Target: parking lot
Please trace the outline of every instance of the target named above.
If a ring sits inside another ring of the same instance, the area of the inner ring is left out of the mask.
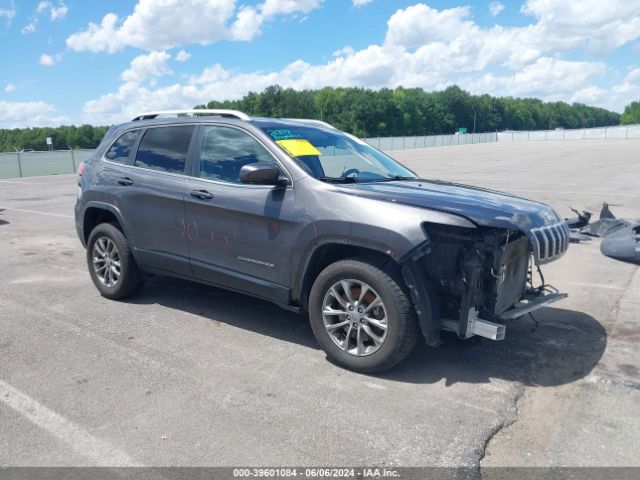
[[[77,187],[73,174],[0,181],[0,466],[127,465],[235,466],[340,465],[416,466],[577,465],[640,466],[640,269],[602,256],[598,241],[572,246],[566,256],[544,269],[546,280],[570,296],[537,314],[508,326],[504,342],[480,339],[464,342],[447,335],[443,347],[434,350],[420,344],[408,360],[387,374],[376,376],[359,375],[331,365],[316,344],[306,318],[249,297],[183,281],[153,277],[135,299],[117,303],[100,297],[86,271],[84,252],[74,231],[73,212]],[[605,200],[617,216],[640,218],[640,140],[584,140],[580,141],[497,143],[390,152],[424,177],[446,179],[507,191],[549,203],[562,215],[571,216],[570,206],[597,212]]]

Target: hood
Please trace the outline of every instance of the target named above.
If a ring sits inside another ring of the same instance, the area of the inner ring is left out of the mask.
[[[470,186],[435,180],[402,181],[344,184],[337,186],[346,193],[384,201],[420,207],[456,214],[466,218],[479,225],[501,228],[516,229],[527,232],[531,229],[558,223],[560,219],[552,208],[544,204],[508,194]]]

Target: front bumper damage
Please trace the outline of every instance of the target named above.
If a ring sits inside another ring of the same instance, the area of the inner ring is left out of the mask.
[[[532,293],[525,296],[525,298],[511,309],[498,316],[496,319],[505,323],[499,323],[479,318],[477,309],[473,308],[469,310],[466,319],[453,320],[447,319],[442,319],[442,329],[456,333],[462,338],[469,338],[473,336],[479,336],[495,340],[504,340],[506,331],[506,322],[516,319],[568,297],[567,293],[551,292],[544,292],[542,293]]]
[[[409,291],[427,344],[437,346],[440,342],[440,330],[454,331],[461,339],[479,336],[495,340],[504,339],[508,322],[533,312],[568,297],[543,282],[538,288],[533,285],[533,268],[540,269],[540,265],[558,258],[564,254],[568,246],[568,230],[562,224],[535,232],[519,235],[509,232],[503,235],[492,232],[481,235],[471,234],[469,238],[448,232],[438,232],[431,238],[436,239],[415,250],[402,266],[402,274]],[[448,269],[439,267],[441,263],[448,264]]]

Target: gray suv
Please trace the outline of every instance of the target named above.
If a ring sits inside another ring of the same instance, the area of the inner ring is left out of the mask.
[[[232,110],[196,110],[146,113],[110,129],[93,155],[79,168],[79,187],[75,215],[78,235],[86,250],[90,276],[102,296],[121,300],[138,292],[148,275],[169,275],[249,294],[309,316],[314,335],[330,359],[345,368],[368,373],[385,371],[407,357],[421,333],[429,345],[438,346],[442,329],[466,338],[477,335],[497,340],[504,338],[507,322],[567,296],[545,284],[539,267],[564,255],[570,241],[567,225],[546,205],[502,193],[441,181],[424,179],[366,143],[323,122],[311,120],[254,118]]]

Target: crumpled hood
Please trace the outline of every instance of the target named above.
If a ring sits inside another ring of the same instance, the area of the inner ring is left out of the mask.
[[[544,204],[515,196],[485,189],[442,181],[422,180],[418,181],[399,181],[337,185],[347,193],[379,200],[427,208],[459,215],[468,219],[479,225],[511,229],[516,228],[526,233],[533,228],[557,223],[561,220],[552,208]]]

